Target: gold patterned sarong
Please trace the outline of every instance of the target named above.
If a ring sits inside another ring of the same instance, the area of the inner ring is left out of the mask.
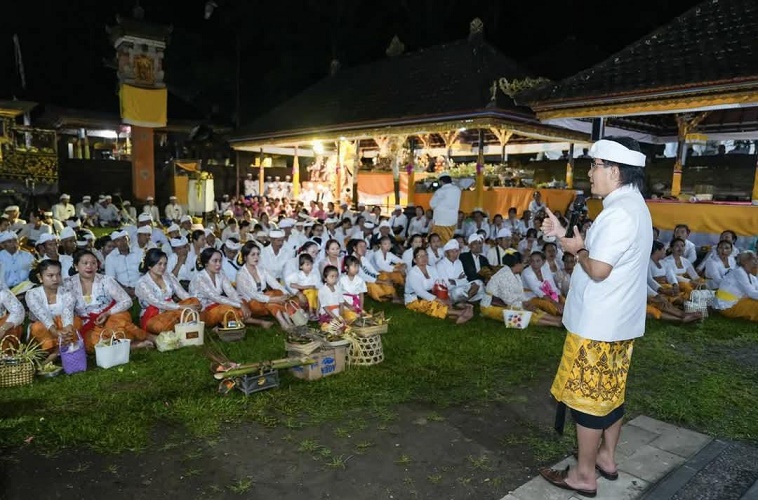
[[[429,316],[440,319],[446,319],[448,311],[448,306],[438,301],[434,301],[418,299],[407,304],[406,307],[410,310],[428,315]]]
[[[626,382],[633,349],[633,340],[613,342],[605,342],[586,339],[568,331],[567,333],[561,361],[551,389],[551,394],[559,401],[571,408],[592,415],[601,417],[607,415],[624,403]]]

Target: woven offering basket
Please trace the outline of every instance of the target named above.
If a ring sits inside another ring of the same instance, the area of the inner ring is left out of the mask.
[[[381,363],[384,359],[381,335],[376,334],[371,336],[352,335],[350,338],[351,344],[348,348],[348,364],[351,366],[369,366]]]
[[[226,342],[231,342],[243,340],[246,334],[246,325],[236,315],[233,311],[229,310],[226,313],[221,324],[213,329],[221,341]]]

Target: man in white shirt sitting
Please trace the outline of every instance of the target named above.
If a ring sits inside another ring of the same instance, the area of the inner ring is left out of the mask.
[[[29,273],[35,261],[34,256],[29,252],[19,249],[18,238],[15,232],[11,231],[0,232],[0,271],[3,274],[0,279],[4,279],[6,285],[11,289],[21,283],[28,280]]]
[[[139,266],[143,256],[140,253],[131,251],[129,241],[129,237],[125,231],[115,231],[111,234],[111,238],[116,248],[109,253],[105,260],[105,274],[116,279],[130,296],[134,298],[134,289],[140,276],[139,270]]]
[[[467,238],[473,234],[476,234],[478,230],[484,229],[487,235],[490,233],[490,227],[487,219],[486,214],[482,208],[477,207],[472,212],[472,218],[468,221],[464,227],[463,237]]]
[[[483,282],[479,280],[470,281],[466,275],[459,257],[460,253],[460,248],[457,240],[453,239],[447,242],[443,248],[445,257],[436,264],[436,269],[440,278],[447,281],[449,294],[452,302],[477,302],[484,296],[485,290]]]
[[[82,202],[76,205],[76,213],[82,222],[83,226],[93,227],[97,226],[97,219],[98,219],[96,207],[91,202],[91,198],[88,194],[82,197]]]
[[[408,217],[403,212],[401,205],[395,205],[392,215],[389,221],[389,224],[396,239],[400,241],[404,241],[408,225]]]
[[[183,209],[181,205],[177,201],[177,197],[173,195],[169,197],[169,202],[166,206],[164,210],[165,218],[164,222],[166,226],[170,225],[172,223],[178,223],[181,218],[183,214]]]
[[[507,218],[504,222],[503,225],[509,229],[513,233],[517,233],[520,235],[525,235],[527,228],[521,220],[517,218],[517,207],[510,207],[508,210],[508,214]]]
[[[155,205],[154,197],[149,195],[146,199],[147,204],[143,206],[143,213],[147,213],[151,215],[153,221],[160,222],[160,212],[158,206]]]
[[[106,195],[101,203],[98,203],[97,207],[98,220],[101,227],[116,227],[121,223],[119,210],[116,206],[112,204],[112,195]]]
[[[269,274],[282,283],[284,279],[283,270],[285,265],[294,255],[294,253],[284,248],[285,234],[281,229],[276,229],[269,232],[270,244],[261,250],[260,265],[264,267]]]
[[[26,224],[26,221],[19,218],[20,212],[20,207],[17,205],[10,205],[5,208],[4,215],[8,217],[9,229],[17,234],[23,229]]]
[[[185,289],[188,290],[189,284],[193,276],[191,269],[192,266],[187,264],[187,259],[189,252],[189,242],[185,237],[179,236],[170,240],[170,244],[172,252],[168,257],[166,271],[172,273],[180,282]]]
[[[70,196],[64,193],[60,195],[59,202],[52,207],[53,217],[54,218],[62,222],[76,216],[76,210],[74,205],[70,203]]]

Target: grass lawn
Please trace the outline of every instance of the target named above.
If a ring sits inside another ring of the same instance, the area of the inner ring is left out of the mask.
[[[546,392],[560,357],[564,331],[531,327],[524,331],[508,330],[494,321],[478,317],[462,326],[429,318],[397,306],[381,305],[391,319],[389,333],[384,336],[385,363],[370,367],[349,369],[344,373],[314,382],[299,381],[283,370],[280,388],[247,396],[236,390],[225,396],[219,394],[202,348],[186,348],[171,352],[133,352],[130,364],[106,370],[95,368],[91,357],[89,372],[36,381],[31,386],[0,389],[0,448],[21,446],[30,436],[39,450],[57,450],[63,447],[83,446],[106,451],[141,450],[149,445],[156,425],[178,426],[197,436],[213,436],[227,423],[254,421],[270,427],[283,426],[292,428],[391,412],[394,405],[419,402],[442,408],[453,405],[484,403],[497,400],[518,403],[518,392]],[[754,403],[758,400],[758,329],[752,324],[713,317],[700,324],[685,327],[650,321],[646,336],[636,342],[629,382],[628,415],[643,414],[723,438],[758,442],[758,420]],[[274,327],[270,331],[250,330],[245,341],[220,345],[234,361],[250,362],[284,357],[284,335]]]

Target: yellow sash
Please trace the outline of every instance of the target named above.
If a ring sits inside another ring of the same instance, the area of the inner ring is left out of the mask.
[[[719,299],[728,302],[737,301],[741,298],[731,293],[721,289],[718,289],[715,295]]]

